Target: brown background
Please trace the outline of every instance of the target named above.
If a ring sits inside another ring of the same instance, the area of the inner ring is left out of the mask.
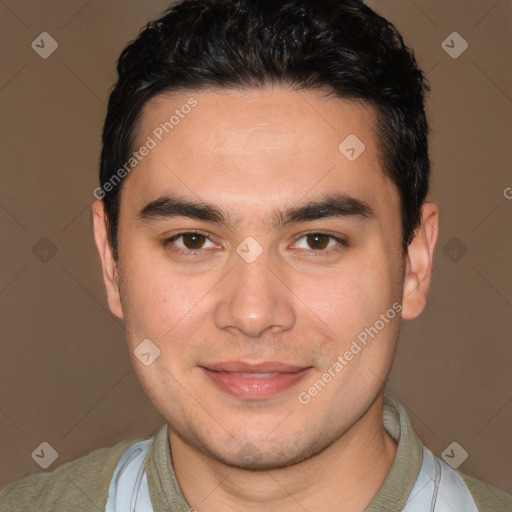
[[[2,342],[0,346],[0,487],[41,470],[30,455],[42,441],[50,443],[60,455],[48,471],[97,449],[133,436],[155,433],[163,421],[143,393],[131,367],[123,336],[123,327],[108,311],[93,237],[90,207],[97,178],[101,131],[109,89],[115,80],[114,64],[122,49],[148,20],[157,17],[168,3],[162,0],[50,0],[46,1],[6,0],[0,4],[1,58],[0,100],[2,115],[0,139],[3,143],[0,212],[3,247],[0,284]],[[512,185],[509,156],[512,101],[510,73],[512,5],[508,0],[402,0],[384,1],[372,0],[367,3],[396,24],[433,85],[427,108],[433,131],[431,156],[433,161],[432,199],[440,205],[441,227],[429,304],[420,319],[405,323],[387,391],[405,404],[416,432],[438,455],[454,440],[470,454],[460,469],[512,493],[512,200],[505,199],[504,190]],[[455,30],[469,42],[469,47],[457,60],[450,57],[440,45]],[[45,30],[58,41],[59,47],[48,59],[42,59],[30,45]]]

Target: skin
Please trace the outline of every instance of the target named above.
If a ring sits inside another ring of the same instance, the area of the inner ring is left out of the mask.
[[[400,314],[392,320],[306,406],[298,401],[298,393],[308,390],[349,347],[359,333],[376,322],[394,303],[402,303],[402,319],[417,318],[425,306],[438,230],[438,208],[432,203],[423,204],[421,225],[405,256],[401,250],[400,200],[396,188],[382,171],[374,132],[375,112],[364,103],[329,97],[319,91],[294,91],[278,87],[266,90],[232,91],[196,91],[155,97],[145,106],[136,148],[174,111],[193,97],[199,104],[129,173],[122,186],[119,226],[119,263],[113,260],[102,201],[93,204],[95,240],[100,254],[108,300],[112,312],[125,320],[128,348],[137,376],[151,401],[168,422],[172,461],[180,487],[191,506],[200,511],[362,511],[381,487],[393,461],[397,446],[382,425],[383,394],[399,336]],[[216,387],[200,368],[214,361],[275,361],[312,368],[299,383],[271,398],[246,400],[233,397]],[[375,213],[374,218],[336,217],[297,223],[278,229],[272,226],[273,213],[335,192],[345,194],[367,203]],[[138,213],[151,201],[171,192],[188,199],[211,202],[234,221],[230,227],[184,217],[141,219]],[[135,348],[147,337],[161,350],[160,357],[146,367],[134,355]],[[355,134],[367,147],[355,161],[349,161],[337,147],[350,134]],[[250,235],[264,251],[253,263],[247,263],[235,250]],[[165,245],[162,241],[190,229],[207,233],[210,238],[189,239],[181,237]],[[348,241],[346,247],[329,238],[311,239],[305,235],[321,230]],[[196,256],[182,255],[172,249],[196,250]]]

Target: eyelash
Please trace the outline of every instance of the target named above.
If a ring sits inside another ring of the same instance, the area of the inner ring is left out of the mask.
[[[206,238],[207,240],[212,241],[206,232],[192,230],[190,231],[181,232],[171,237],[167,238],[162,241],[162,245],[166,248],[173,242],[183,236],[189,234],[197,234]],[[319,230],[321,231],[313,231],[302,234],[295,243],[304,238],[311,235],[321,235],[326,236],[334,240],[343,247],[348,247],[349,245],[346,240],[340,238],[328,232],[326,232]],[[201,256],[201,249],[193,250],[178,248],[172,248],[171,251],[191,257]],[[329,249],[305,251],[310,255],[317,256],[323,256],[337,250],[334,248]]]

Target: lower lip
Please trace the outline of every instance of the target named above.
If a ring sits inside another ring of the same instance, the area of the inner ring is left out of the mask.
[[[205,368],[201,368],[204,372],[214,383],[220,389],[238,398],[245,399],[259,400],[270,398],[292,387],[304,378],[311,368],[306,368],[297,372],[283,373],[264,378],[252,377],[243,377],[226,372],[220,371],[213,371]]]

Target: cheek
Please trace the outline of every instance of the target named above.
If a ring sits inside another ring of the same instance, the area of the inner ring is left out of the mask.
[[[344,265],[334,269],[329,274],[322,277],[308,278],[297,282],[299,292],[297,296],[305,298],[304,303],[326,326],[327,331],[331,330],[330,338],[334,337],[344,340],[357,334],[362,329],[374,323],[391,306],[399,292],[395,283],[396,278],[391,270],[385,266],[385,258],[368,259],[366,263],[360,258],[355,257],[352,261],[348,258]]]
[[[123,261],[121,277],[121,288],[126,327],[132,338],[143,337],[162,341],[194,308],[194,304],[198,302],[198,289],[191,285],[191,281],[189,277],[172,272],[168,265],[163,265],[146,257],[138,257],[133,253]]]
[[[187,317],[192,316],[200,297],[196,297],[197,293],[190,289],[190,279],[185,279],[181,276],[162,275],[156,272],[145,276],[132,276],[126,293],[130,295],[130,310],[126,320],[128,324],[129,320],[139,330],[143,330],[144,336],[163,340],[187,324]]]

